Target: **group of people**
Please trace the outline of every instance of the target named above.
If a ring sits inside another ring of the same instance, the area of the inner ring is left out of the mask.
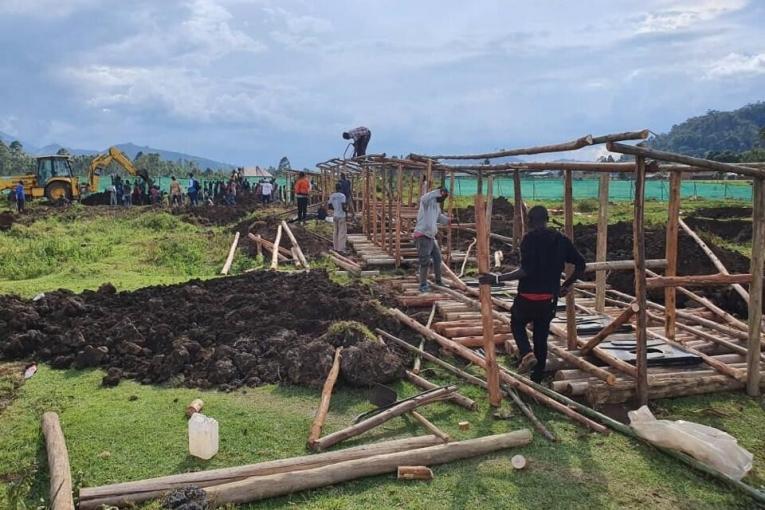
[[[161,193],[159,187],[154,185],[150,185],[143,179],[135,179],[132,184],[128,179],[123,180],[119,175],[113,175],[111,179],[111,183],[107,189],[109,196],[110,205],[115,206],[120,205],[124,206],[139,205],[158,204],[161,198]]]

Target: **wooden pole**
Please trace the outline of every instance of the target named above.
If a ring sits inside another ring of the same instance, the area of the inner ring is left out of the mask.
[[[492,227],[493,208],[494,194],[493,186],[494,176],[488,176],[486,180],[487,182],[486,209],[486,232],[491,233]],[[491,267],[492,259],[492,253],[490,249],[488,251],[489,263],[489,267]]]
[[[684,221],[679,219],[679,226],[695,241],[717,269],[720,274],[724,275],[728,275],[730,274],[722,262],[713,252],[709,247]],[[750,299],[750,295],[744,287],[739,284],[735,284],[731,286],[744,300],[748,304]]]
[[[418,375],[412,371],[406,371],[406,377],[409,382],[425,390],[429,390],[436,389],[438,386]],[[473,400],[459,393],[455,392],[448,400],[466,409],[473,411],[477,409],[477,403]]]
[[[51,510],[74,510],[74,505],[72,493],[72,480],[67,447],[57,414],[53,412],[45,412],[42,418],[42,429],[45,440],[48,461],[50,485],[49,492],[49,506]]]
[[[371,206],[372,229],[372,234],[371,238],[374,244],[378,244],[377,230],[378,218],[377,190],[377,171],[371,170],[371,200],[372,208]]]
[[[747,393],[751,396],[758,396],[760,392],[760,382],[761,376],[759,368],[759,361],[761,345],[760,338],[762,327],[763,264],[765,260],[765,201],[765,179],[758,178],[753,181],[753,216],[752,255],[750,265],[750,271],[753,277],[750,287],[750,297],[748,313],[749,323],[749,333],[747,359]]]
[[[241,504],[339,483],[345,481],[397,471],[399,466],[416,465],[436,465],[490,453],[503,449],[530,444],[532,437],[531,430],[522,429],[514,432],[450,443],[409,451],[376,456],[364,459],[359,459],[296,472],[254,477],[242,481],[213,487],[206,489],[208,496],[215,506],[222,506],[228,504]]]
[[[430,328],[434,320],[437,309],[437,304],[438,303],[434,302],[431,309],[426,328]],[[416,355],[414,360],[413,369],[414,374],[418,374],[420,370],[421,362],[421,356]],[[422,337],[419,345],[419,349],[424,349],[425,337]],[[428,389],[433,389],[431,388],[425,388]]]
[[[586,263],[585,268],[585,272],[597,272],[602,270],[609,271],[616,271],[635,270],[635,260],[618,260],[616,261],[608,261],[602,262]],[[660,269],[667,266],[667,261],[664,259],[648,259],[645,262],[647,268],[656,269]]]
[[[310,268],[306,258],[302,251],[296,238],[287,223],[282,219],[281,226],[284,232],[286,232],[290,240],[300,262],[306,270],[309,270]]]
[[[634,277],[634,284],[636,296],[636,303],[639,308],[637,312],[636,337],[636,365],[637,377],[636,394],[639,405],[645,405],[648,401],[647,334],[647,290],[646,283],[644,213],[645,167],[645,161],[643,157],[638,157],[636,164],[634,209],[633,232],[633,257],[636,267]]]
[[[667,266],[665,272],[665,276],[677,276],[678,235],[679,231],[682,174],[680,172],[671,172],[670,177],[668,220],[666,230],[666,248],[665,255],[667,262]],[[675,339],[676,323],[676,289],[671,287],[665,288],[665,307],[666,311],[665,334],[668,338]]]
[[[449,184],[448,213],[450,221],[447,232],[447,248],[446,265],[451,268],[452,254],[452,247],[453,249],[452,241],[453,233],[452,223],[454,220],[454,203],[455,181],[454,171],[449,171]]]
[[[501,397],[499,385],[499,374],[495,354],[494,331],[491,295],[491,286],[483,283],[480,287],[480,299],[483,330],[484,348],[486,355],[486,377],[488,384],[490,406],[498,407],[501,402]],[[483,196],[480,189],[475,197],[475,213],[477,233],[477,252],[479,273],[489,273],[489,239],[486,227],[486,211]]]
[[[401,209],[403,198],[403,165],[399,162],[397,169],[397,186],[396,209],[395,241],[395,266],[396,268],[400,267],[401,261],[401,236],[402,222]]]
[[[270,269],[275,270],[278,268],[279,254],[279,245],[281,240],[282,232],[282,225],[280,224],[277,228],[277,234],[274,243],[274,248],[272,252],[272,260],[271,264]]]
[[[573,242],[574,238],[573,219],[573,172],[567,169],[564,173],[564,207],[565,235]],[[566,316],[567,349],[572,350],[577,349],[576,315],[575,294],[573,290],[566,295]],[[573,273],[574,269],[571,264],[566,264],[566,275],[569,276]]]
[[[684,286],[703,286],[724,285],[746,283],[752,282],[752,274],[715,274],[713,275],[672,276],[674,277],[664,276],[659,276],[647,279],[647,288],[660,288]]]
[[[427,164],[426,183],[426,192],[428,192],[432,190],[433,183],[432,180],[432,166],[433,162],[432,160],[428,160]]]
[[[445,399],[457,390],[457,386],[448,386],[439,389],[426,392],[387,409],[365,420],[359,422],[351,426],[327,435],[315,441],[313,446],[314,450],[321,451],[349,438],[359,435],[393,418],[409,412],[417,407]]]
[[[556,442],[557,438],[532,411],[520,397],[514,389],[508,388],[506,392],[521,410],[523,414],[527,417],[538,432],[551,442]]]
[[[226,275],[229,273],[236,251],[240,236],[240,232],[236,232],[228,254],[227,258],[221,271],[221,275]]]
[[[606,262],[607,257],[608,217],[609,194],[610,174],[602,173],[599,178],[599,204],[597,230],[596,262]],[[605,308],[606,271],[601,270],[596,272],[596,287],[595,310],[602,313]]]
[[[450,442],[450,436],[444,432],[420,413],[413,410],[409,414],[417,421],[427,430],[438,437],[445,442]]]
[[[308,446],[313,449],[315,444],[320,437],[322,428],[326,419],[328,413],[332,392],[340,370],[340,364],[342,348],[337,348],[335,352],[334,358],[332,366],[323,386],[319,408],[318,408],[309,432]]]
[[[580,351],[582,354],[586,354],[599,344],[606,338],[620,327],[631,319],[633,315],[639,311],[639,305],[636,303],[632,303],[618,316],[610,323],[594,336],[589,339],[582,347]]]
[[[515,170],[513,174],[514,194],[513,219],[513,240],[512,245],[513,249],[516,253],[520,253],[520,243],[525,232],[524,225],[524,221],[522,195],[520,171]]]

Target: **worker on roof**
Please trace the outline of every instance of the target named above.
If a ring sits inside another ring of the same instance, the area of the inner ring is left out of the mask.
[[[295,182],[294,187],[294,191],[297,203],[297,220],[300,222],[305,222],[307,215],[307,211],[309,196],[311,189],[311,184],[305,173],[301,171],[298,178]]]
[[[354,152],[353,157],[363,156],[366,154],[366,150],[371,137],[371,132],[368,128],[361,126],[342,133],[343,138],[347,140],[353,140]]]
[[[442,213],[440,205],[449,196],[446,188],[442,187],[436,190],[424,194],[420,199],[416,225],[413,236],[417,249],[419,268],[419,292],[426,292],[430,290],[427,280],[429,266],[432,259],[435,283],[442,286],[441,273],[442,256],[436,238],[438,224],[449,224],[449,217]]]
[[[481,284],[499,285],[503,281],[519,280],[518,293],[511,308],[511,329],[518,349],[519,363],[519,372],[527,372],[531,370],[531,379],[536,382],[540,382],[543,376],[547,357],[547,343],[551,321],[554,317],[558,299],[572,291],[573,283],[583,276],[585,269],[585,260],[568,237],[547,227],[549,217],[547,209],[542,206],[533,206],[528,213],[529,232],[523,237],[521,244],[521,266],[512,272],[501,274],[481,274],[478,279]],[[574,264],[574,271],[561,286],[560,279],[565,263]],[[533,353],[529,342],[526,327],[530,322],[533,326]]]

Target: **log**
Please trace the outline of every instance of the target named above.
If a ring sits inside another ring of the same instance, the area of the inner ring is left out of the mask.
[[[573,174],[571,170],[564,170],[564,212],[565,234],[573,243],[574,240],[573,217]],[[577,346],[576,317],[575,300],[575,293],[573,290],[565,296],[566,308],[566,322],[567,346],[568,350],[575,350]],[[572,264],[566,264],[566,277],[570,276],[574,270]]]
[[[284,473],[251,478],[206,489],[209,499],[217,506],[229,504],[241,504],[339,483],[345,481],[397,471],[399,466],[410,465],[435,465],[486,454],[508,448],[530,444],[532,437],[531,432],[525,429],[513,432],[435,446],[409,451],[376,456],[365,459],[359,459],[292,473]]]
[[[444,432],[422,415],[416,411],[412,410],[409,414],[424,427],[430,432],[440,438],[445,443],[450,441],[450,436]]]
[[[190,485],[205,487],[223,484],[252,477],[309,469],[351,460],[367,458],[378,455],[404,451],[442,444],[441,440],[435,436],[428,435],[367,444],[330,452],[264,462],[229,468],[192,472],[149,479],[81,489],[79,508],[83,510],[100,509],[102,505],[113,506],[128,506],[156,498],[173,489]]]
[[[443,328],[440,333],[450,338],[457,337],[465,337],[482,335],[483,331],[483,326],[467,326]],[[509,333],[510,329],[508,325],[501,325],[494,328],[495,338],[502,333]]]
[[[464,275],[467,263],[469,259],[471,249],[477,242],[476,238],[473,238],[466,251],[458,278],[459,279]]]
[[[525,219],[522,209],[522,192],[520,172],[516,170],[513,174],[514,206],[513,207],[513,234],[512,247],[514,252],[519,253],[521,241],[525,233]]]
[[[279,245],[281,240],[282,232],[282,227],[280,223],[277,228],[277,232],[274,244],[274,248],[272,251],[272,260],[270,268],[272,270],[276,270],[278,267],[278,263]]]
[[[556,442],[557,438],[553,433],[549,431],[543,423],[537,417],[529,407],[522,401],[520,397],[514,389],[508,389],[507,392],[522,412],[531,422],[535,429],[547,439],[552,442]]]
[[[637,302],[633,302],[618,316],[598,333],[592,337],[582,346],[580,350],[582,354],[587,354],[595,347],[598,345],[606,338],[624,324],[630,321],[633,315],[639,311],[639,306]]]
[[[267,249],[272,254],[275,248],[274,244],[258,235],[250,234],[247,235],[252,241],[256,242],[257,246]],[[287,250],[282,247],[278,249],[279,255],[279,261],[282,262],[288,261],[292,254]]]
[[[470,428],[470,422],[468,421],[461,421],[457,423],[460,430],[461,431],[468,431]]]
[[[301,264],[307,271],[311,269],[306,258],[301,249],[299,244],[297,240],[286,221],[282,220],[281,225],[282,229],[286,232],[289,238],[293,248],[296,250],[298,258]]]
[[[350,264],[344,260],[339,258],[333,254],[329,254],[329,259],[336,265],[355,275],[359,275],[361,272],[361,267],[359,266]]]
[[[666,276],[660,276],[647,279],[647,288],[660,288],[684,286],[689,287],[696,286],[728,285],[734,283],[751,283],[752,279],[752,274],[721,274],[707,275],[677,276],[672,277]]]
[[[635,363],[636,375],[636,392],[639,405],[645,405],[648,401],[647,333],[647,320],[646,309],[647,293],[645,251],[645,235],[644,222],[646,167],[645,160],[642,156],[636,159],[635,178],[634,216],[633,221],[633,258],[635,262],[634,285],[636,296],[636,302],[638,306],[636,326],[636,359]]]
[[[433,303],[426,327],[430,328],[433,322],[437,307],[437,303]],[[418,353],[414,358],[413,370],[414,374],[419,373],[421,364],[421,358]],[[419,347],[421,350],[424,349],[425,338],[423,336],[420,341]],[[431,388],[425,388],[428,389],[433,389]]]
[[[599,181],[599,204],[597,228],[596,262],[606,262],[607,256],[608,215],[610,174],[600,174]],[[605,296],[606,280],[607,276],[605,270],[596,270],[596,292],[595,311],[602,313],[605,308]]]
[[[457,337],[451,338],[451,340],[466,347],[474,348],[483,347],[485,344],[485,338],[482,336],[468,336],[464,337]],[[498,334],[493,337],[494,345],[502,345],[513,337],[509,334]]]
[[[682,173],[678,172],[673,172],[670,176],[668,219],[666,230],[665,252],[665,256],[667,260],[667,266],[665,272],[665,276],[677,276],[677,261],[680,208]],[[665,290],[665,302],[666,312],[665,335],[669,338],[674,339],[676,328],[676,289],[668,286]],[[655,274],[649,273],[652,277]]]
[[[425,330],[421,324],[415,321],[399,310],[395,309],[389,309],[390,313],[399,321],[435,341],[444,348],[475,364],[485,370],[486,366],[484,359],[475,352],[448,339],[430,330]],[[539,402],[545,404],[595,431],[606,433],[606,429],[602,426],[543,395],[526,384],[520,383],[515,379],[505,374],[502,378],[508,385],[534,398]]]
[[[42,417],[42,431],[44,436],[48,462],[50,483],[49,492],[49,509],[54,510],[74,510],[74,505],[72,491],[72,480],[67,447],[57,414],[53,412],[45,412]]]
[[[750,271],[753,276],[750,288],[750,296],[748,311],[749,322],[747,364],[747,393],[751,396],[759,396],[762,378],[759,368],[759,358],[761,346],[762,316],[763,270],[763,266],[765,262],[765,222],[765,182],[761,177],[753,182],[753,222],[752,255],[750,262]]]
[[[425,390],[429,390],[436,389],[438,386],[417,374],[413,373],[413,371],[406,371],[406,377],[409,382]],[[468,410],[473,411],[477,409],[477,403],[473,400],[457,392],[449,397],[448,401],[452,402]]]
[[[321,435],[321,431],[326,419],[329,408],[332,392],[340,370],[340,365],[342,348],[337,348],[334,356],[333,363],[323,386],[319,408],[318,408],[309,432],[308,443],[309,448],[314,448],[315,444]]]
[[[453,284],[457,288],[464,291],[468,286],[453,272],[449,266],[442,262],[441,267],[443,272],[446,276]]]
[[[527,464],[527,462],[524,456],[520,455],[516,455],[511,458],[511,464],[515,470],[521,470],[525,468]]]
[[[486,371],[486,379],[488,384],[489,402],[491,406],[498,407],[501,403],[501,396],[499,386],[499,376],[495,352],[492,302],[491,297],[491,286],[487,284],[480,284],[480,307],[482,319],[484,346],[486,361],[484,367]],[[475,197],[474,209],[477,228],[477,256],[479,273],[489,273],[489,242],[488,231],[486,227],[486,212],[484,199],[480,189]]]
[[[424,480],[428,481],[434,478],[432,470],[425,466],[399,466],[397,469],[397,479],[402,480]]]
[[[221,271],[221,275],[226,275],[229,273],[236,251],[240,236],[240,232],[236,232],[228,254],[227,258]]]
[[[420,406],[429,404],[447,397],[457,390],[457,386],[447,386],[447,387],[429,391],[419,395],[411,399],[406,400],[375,415],[369,418],[344,429],[337,431],[315,441],[312,448],[317,451],[324,450],[340,442],[363,433],[395,417],[406,413]]]
[[[607,261],[591,263],[587,263],[585,267],[585,272],[611,271],[635,270],[635,260],[620,260],[618,261]],[[649,259],[645,261],[647,268],[656,269],[664,269],[667,265],[667,259]]]
[[[604,381],[610,385],[614,383],[616,379],[615,375],[610,373],[602,368],[596,366],[590,363],[583,358],[552,343],[548,343],[548,350],[562,359],[566,362],[583,370]]]
[[[186,408],[185,413],[188,419],[194,414],[201,412],[204,406],[203,400],[199,399],[194,399]]]

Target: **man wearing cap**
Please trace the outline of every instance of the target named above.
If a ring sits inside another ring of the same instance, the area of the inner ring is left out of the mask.
[[[419,292],[426,292],[430,290],[427,280],[428,269],[432,259],[433,265],[434,278],[437,285],[441,285],[441,266],[442,260],[440,250],[436,238],[438,224],[449,224],[449,218],[441,212],[440,204],[444,202],[448,196],[448,191],[443,187],[424,194],[420,200],[415,231],[413,236],[417,249],[419,268]]]
[[[528,213],[528,222],[529,230],[521,242],[521,267],[511,272],[502,274],[479,274],[479,283],[497,285],[502,281],[519,280],[518,291],[511,310],[511,328],[519,353],[519,372],[525,372],[533,369],[531,379],[536,382],[540,382],[543,376],[547,357],[547,342],[551,321],[554,317],[559,296],[564,296],[570,292],[574,283],[585,273],[585,259],[576,249],[570,239],[558,232],[547,227],[549,217],[547,209],[542,206],[533,206]],[[574,264],[574,272],[560,285],[560,279],[565,263]],[[526,328],[530,322],[533,326],[533,353],[530,345]]]

